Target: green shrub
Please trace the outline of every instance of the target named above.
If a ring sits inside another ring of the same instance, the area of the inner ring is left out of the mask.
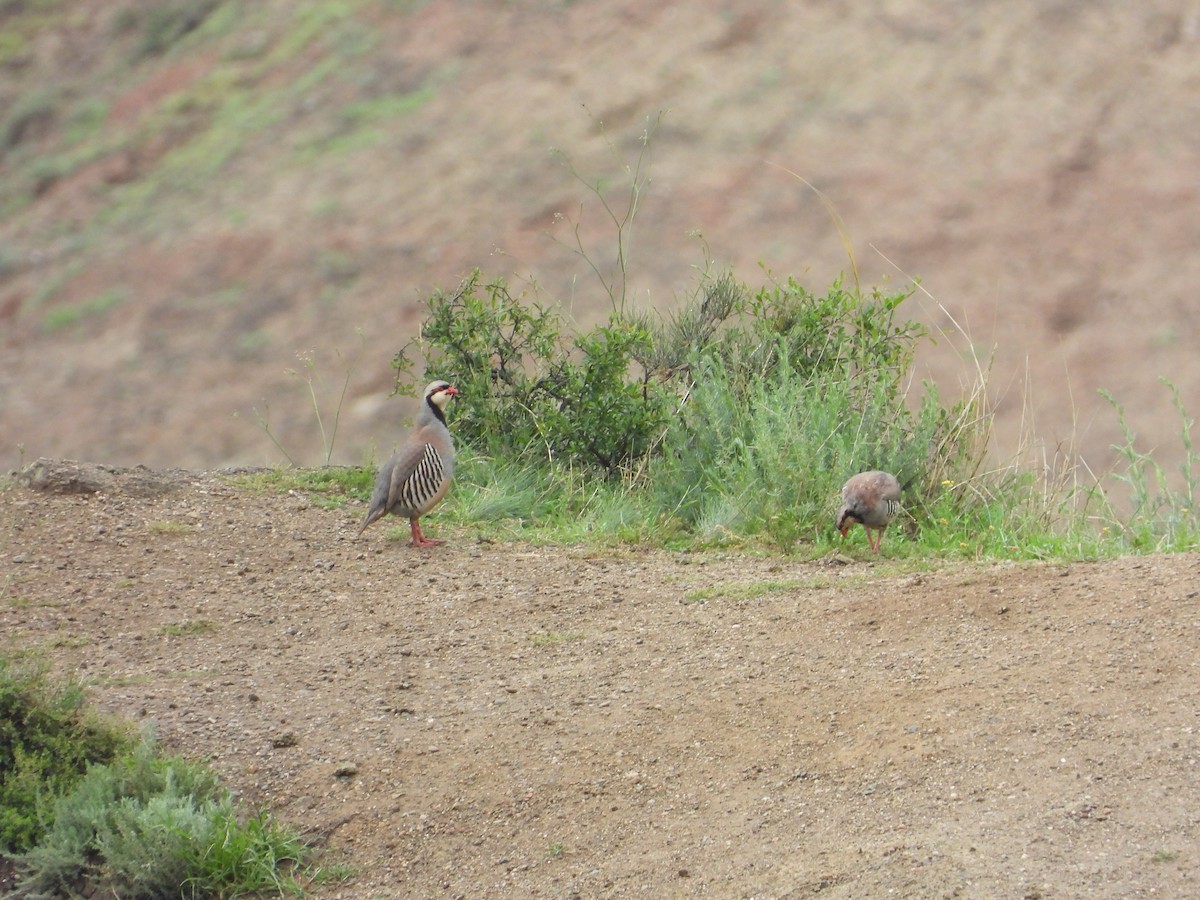
[[[858,293],[837,281],[821,296],[790,279],[750,292],[727,272],[704,277],[694,298],[665,320],[647,312],[616,314],[584,334],[574,333],[551,308],[511,294],[503,281],[485,281],[477,270],[452,294],[433,294],[417,346],[427,362],[419,380],[412,377],[411,345],[396,356],[398,390],[413,393],[431,376],[455,381],[461,392],[452,413],[455,436],[478,454],[491,459],[557,462],[610,476],[621,472],[649,489],[657,511],[699,534],[768,532],[784,545],[832,534],[832,506],[846,477],[872,467],[893,471],[908,488],[914,524],[950,482],[972,476],[984,448],[980,422],[968,403],[946,408],[931,384],[915,399],[909,393],[914,355],[926,329],[899,314],[911,291]]]
[[[52,797],[69,789],[85,773],[89,765],[106,762],[129,750],[136,742],[128,731],[84,711],[84,691],[76,682],[56,687],[47,682],[45,665],[19,663],[0,655],[0,851],[11,853],[26,851],[39,841],[53,821]]]
[[[460,388],[453,415],[456,439],[484,455],[509,458],[540,458],[548,462],[589,467],[606,475],[616,475],[646,455],[664,426],[667,406],[661,386],[636,370],[635,361],[649,349],[653,337],[642,325],[615,315],[606,323],[582,335],[569,333],[563,320],[550,309],[512,294],[503,280],[485,281],[476,270],[452,294],[436,291],[427,302],[428,313],[416,345],[426,362],[418,383],[412,380],[411,346],[399,351],[394,361],[398,391],[412,394],[430,378],[446,378]]]
[[[106,765],[93,765],[71,791],[57,800],[54,810],[54,823],[41,842],[18,858],[27,873],[20,888],[35,894],[62,895],[86,887],[94,893],[125,898],[204,897],[229,896],[260,891],[303,893],[295,876],[319,877],[306,863],[313,852],[294,834],[277,826],[262,812],[243,824],[237,818],[232,799],[209,769],[177,758],[160,756],[151,742],[145,742],[134,752]]]
[[[888,382],[893,393],[900,391],[897,376],[904,376],[911,366],[918,342],[928,334],[923,326],[912,320],[897,321],[897,310],[912,294],[911,289],[888,294],[876,288],[866,295],[845,288],[839,277],[824,295],[817,295],[790,278],[786,282],[763,287],[747,302],[734,303],[732,325],[719,334],[712,353],[738,368],[730,386],[739,387],[742,380],[764,378],[781,366],[807,381],[855,379],[863,390],[872,382]]]
[[[211,814],[217,798],[216,777],[198,767],[158,757],[149,743],[143,743],[135,752],[109,764],[92,766],[74,788],[55,802],[54,823],[40,843],[19,858],[30,871],[22,886],[34,892],[65,892],[86,881],[102,885],[118,897],[174,896],[187,878],[193,843],[207,845]]]
[[[22,873],[21,891],[30,896],[119,896],[124,898],[225,897],[258,892],[302,894],[301,881],[329,881],[348,873],[311,867],[312,850],[294,833],[277,825],[264,813],[239,820],[231,797],[208,767],[160,755],[151,741],[137,741],[128,731],[101,723],[83,710],[83,690],[76,684],[52,688],[45,676],[45,666],[19,665],[0,655],[0,851],[17,863]]]

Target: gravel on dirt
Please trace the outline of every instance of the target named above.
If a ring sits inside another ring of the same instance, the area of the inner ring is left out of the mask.
[[[219,473],[149,472],[41,459],[0,489],[0,647],[43,651],[62,674],[85,678],[98,708],[151,725],[167,750],[210,762],[248,809],[263,808],[324,844],[326,858],[353,866],[354,881],[315,888],[316,897],[1180,897],[1200,894],[1200,557],[1189,554],[1061,564],[898,563],[851,542],[845,554],[814,562],[781,556],[536,546],[488,541],[485,529],[455,529],[431,520],[446,545],[417,551],[382,529],[355,540],[361,505],[332,509],[301,493],[255,493]]]

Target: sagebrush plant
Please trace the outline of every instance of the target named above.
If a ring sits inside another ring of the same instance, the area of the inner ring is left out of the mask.
[[[216,777],[196,766],[160,759],[149,744],[143,744],[132,754],[90,767],[82,779],[55,803],[53,824],[38,845],[18,857],[29,872],[22,885],[25,890],[41,893],[67,892],[82,880],[88,880],[121,897],[173,896],[187,879],[191,842],[207,841],[209,805],[216,801]]]
[[[19,853],[31,849],[43,836],[53,821],[52,799],[75,783],[91,765],[104,763],[130,750],[137,742],[129,729],[88,712],[83,686],[76,682],[53,683],[47,678],[48,666],[44,661],[0,655],[0,853]]]
[[[160,756],[152,742],[145,742],[132,754],[90,768],[73,790],[56,801],[54,823],[43,840],[18,858],[28,871],[21,888],[32,893],[68,893],[84,883],[102,894],[127,898],[210,897],[269,892],[303,894],[297,875],[309,880],[319,874],[307,866],[313,852],[300,838],[261,813],[243,824],[237,817],[231,797],[208,768],[176,758]]]
[[[944,408],[935,387],[928,384],[918,400],[909,404],[910,372],[916,346],[926,333],[919,323],[896,316],[909,292],[857,294],[836,281],[824,295],[815,295],[789,279],[732,305],[723,328],[711,332],[708,343],[675,370],[687,380],[678,386],[688,398],[670,423],[650,480],[661,504],[705,534],[714,531],[766,533],[786,547],[801,537],[811,541],[832,534],[832,504],[844,479],[859,471],[878,467],[894,473],[907,488],[907,503],[917,511],[943,491],[948,477],[962,478],[977,466],[980,449],[973,426],[974,419],[963,404]]]
[[[91,717],[84,706],[81,686],[49,682],[44,664],[0,656],[0,851],[18,864],[23,896],[119,896],[125,898],[228,897],[262,893],[302,895],[304,884],[345,878],[348,871],[315,867],[313,849],[301,837],[261,812],[247,818],[238,814],[231,796],[208,767],[161,754],[151,738],[136,738],[131,728]]]

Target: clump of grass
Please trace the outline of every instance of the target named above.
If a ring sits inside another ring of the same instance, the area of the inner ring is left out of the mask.
[[[87,646],[91,644],[91,637],[84,635],[66,635],[66,636],[55,638],[49,641],[48,645],[52,648],[57,649],[75,649]]]
[[[127,299],[127,293],[124,289],[113,288],[92,299],[77,305],[63,305],[52,308],[44,314],[42,326],[44,331],[51,333],[100,317]]]
[[[1150,454],[1136,448],[1136,435],[1128,423],[1123,406],[1107,390],[1100,393],[1115,410],[1124,442],[1114,447],[1125,467],[1113,476],[1129,490],[1129,513],[1123,516],[1115,511],[1115,504],[1106,503],[1107,517],[1129,547],[1137,551],[1176,551],[1194,548],[1200,541],[1200,513],[1195,505],[1200,484],[1200,459],[1193,444],[1192,431],[1195,423],[1185,407],[1178,387],[1167,379],[1160,378],[1171,394],[1173,405],[1180,419],[1179,436],[1184,455],[1174,479]]]
[[[665,543],[680,533],[676,522],[657,521],[648,493],[622,481],[596,477],[595,473],[577,466],[548,467],[510,456],[500,458],[479,454],[470,446],[459,449],[454,486],[446,502],[438,506],[432,514],[443,520],[477,531],[482,538],[519,540],[533,544],[574,543],[608,544],[626,542]],[[363,491],[364,500],[370,488],[369,483]]]
[[[179,637],[204,633],[217,629],[216,623],[205,619],[189,619],[179,623],[164,626],[160,631],[165,635]]]
[[[374,483],[374,472],[369,468],[350,466],[326,466],[317,469],[275,468],[233,473],[225,476],[231,483],[247,489],[257,491],[294,491],[325,498],[330,506],[341,505],[348,499],[369,493]]]
[[[808,578],[758,581],[745,584],[721,584],[689,592],[684,599],[690,602],[706,602],[712,599],[753,599],[776,593],[784,593],[795,590],[809,589],[829,585],[828,579],[818,579]]]
[[[172,535],[180,535],[193,533],[196,529],[193,525],[187,523],[163,520],[165,521],[152,521],[147,523],[147,530],[153,534]]]

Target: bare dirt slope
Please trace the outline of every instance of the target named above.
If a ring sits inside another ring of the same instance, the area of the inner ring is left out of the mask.
[[[936,329],[962,324],[983,356],[997,348],[992,380],[1001,458],[1030,430],[1051,446],[1072,438],[1096,472],[1106,470],[1121,430],[1097,388],[1113,390],[1142,441],[1173,471],[1180,419],[1158,377],[1174,378],[1192,408],[1199,390],[1200,256],[1200,7],[1194,2],[938,4],[893,0],[854,4],[758,0],[378,3],[315,0],[196,4],[194,27],[154,54],[139,50],[154,30],[148,4],[113,0],[91,4],[3,4],[0,14],[0,334],[0,469],[45,456],[200,469],[280,461],[254,415],[269,408],[272,428],[301,465],[320,464],[324,456],[298,356],[313,360],[327,424],[348,369],[353,369],[333,461],[357,464],[373,449],[384,457],[403,425],[388,403],[391,354],[418,331],[421,298],[477,267],[515,280],[535,277],[552,299],[587,322],[606,315],[612,303],[573,248],[574,222],[599,268],[615,272],[615,230],[586,186],[549,149],[557,147],[586,183],[606,183],[618,213],[649,122],[666,113],[653,138],[635,227],[627,233],[631,297],[665,311],[694,288],[704,249],[755,287],[767,281],[758,264],[821,291],[849,262],[823,203],[785,168],[820,188],[842,217],[866,284],[921,277],[943,307],[918,296],[907,310]],[[945,339],[921,363],[951,398],[974,370]],[[160,24],[182,5],[157,4]]]
[[[850,546],[848,556],[829,561],[508,545],[428,523],[448,544],[432,552],[415,551],[375,530],[354,541],[360,509],[326,510],[303,495],[249,494],[218,475],[46,464],[40,489],[13,485],[0,492],[0,556],[5,570],[0,625],[6,646],[44,649],[63,671],[89,679],[98,706],[152,723],[169,749],[211,761],[242,800],[327,839],[328,853],[356,867],[356,881],[317,892],[328,897],[630,896],[1033,897],[1193,896],[1200,863],[1200,671],[1200,559],[1191,554],[1063,565],[946,565],[916,574]]]

